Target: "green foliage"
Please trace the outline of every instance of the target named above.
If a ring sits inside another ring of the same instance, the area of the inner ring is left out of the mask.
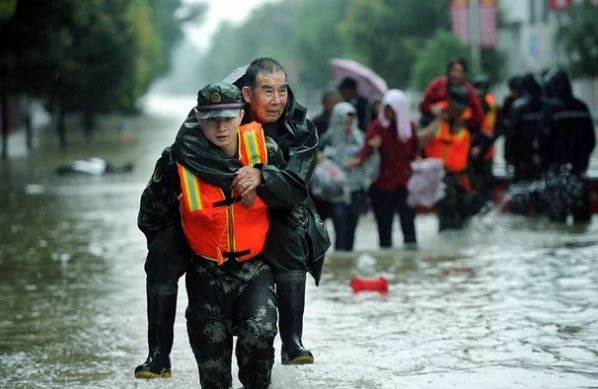
[[[16,0],[0,0],[0,24],[4,23],[7,20],[13,15],[16,9]]]
[[[412,65],[415,61],[417,54],[427,38],[432,36],[438,29],[448,29],[448,2],[409,0],[396,1],[390,0],[352,0],[347,11],[347,18],[340,22],[340,28],[343,38],[347,40],[354,49],[353,59],[357,60],[369,66],[386,80],[390,87],[396,87],[405,88],[410,78]]]
[[[329,81],[328,58],[342,55],[342,43],[337,32],[336,24],[342,19],[347,4],[346,0],[330,0],[326,1],[306,0],[300,2],[289,0],[273,3],[268,3],[254,11],[249,17],[250,21],[238,27],[224,23],[216,33],[207,52],[202,69],[213,79],[221,79],[233,69],[261,56],[270,56],[280,61],[286,68],[290,79],[294,82],[298,81],[304,86],[320,87]]]
[[[343,42],[341,38],[337,26],[338,21],[344,18],[347,6],[347,0],[330,0],[326,1],[311,0],[302,2],[298,20],[300,25],[292,41],[293,48],[292,53],[298,66],[298,76],[303,84],[316,88],[320,88],[328,82],[330,78],[328,71],[328,62],[330,58],[343,56]]]
[[[560,27],[557,36],[558,42],[561,43],[569,59],[568,68],[573,76],[577,76],[594,77],[598,76],[598,7],[587,2],[573,5],[567,13],[567,22]]]
[[[470,66],[469,73],[470,78],[483,71],[489,78],[492,84],[500,80],[501,72],[505,62],[504,54],[494,49],[482,49],[481,54],[481,69],[472,68],[471,48],[460,42],[458,37],[451,33],[446,31],[438,31],[434,37],[428,40],[423,48],[419,53],[416,61],[413,67],[413,73],[410,86],[417,90],[423,90],[432,79],[438,76],[446,73],[446,66],[451,59],[458,57],[465,59]]]
[[[3,48],[3,55],[0,59],[1,83],[10,93],[23,93],[46,98],[53,104],[57,104],[69,110],[82,110],[88,113],[116,110],[134,110],[136,100],[146,91],[153,79],[168,70],[171,49],[181,36],[181,20],[195,20],[204,13],[205,5],[185,8],[180,18],[175,15],[183,0],[55,0],[49,1],[19,0],[10,14],[10,0],[0,0],[0,16],[11,15],[0,27],[0,44]]]
[[[285,63],[291,62],[290,44],[297,25],[296,20],[297,8],[300,3],[288,1],[284,1],[279,3],[267,4],[253,11],[249,19],[252,21],[237,27],[227,23],[223,24],[215,35],[206,54],[203,69],[213,79],[222,79],[231,71],[237,67],[247,64],[254,58],[262,56],[269,56],[274,57]]]
[[[414,66],[413,75],[411,86],[416,90],[424,90],[429,81],[438,76],[446,73],[446,65],[452,58],[461,57],[469,61],[469,50],[454,34],[440,30],[434,37],[428,40],[418,56]],[[474,73],[477,70],[472,69]]]

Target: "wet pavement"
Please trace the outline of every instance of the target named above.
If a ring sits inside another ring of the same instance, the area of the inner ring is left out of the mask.
[[[585,227],[553,225],[540,218],[528,218],[492,212],[475,218],[465,230],[439,235],[435,215],[418,215],[416,222],[420,247],[415,251],[402,249],[400,232],[395,224],[395,250],[377,251],[377,232],[370,213],[361,219],[355,253],[329,253],[320,288],[308,280],[304,343],[315,353],[316,365],[284,368],[279,362],[279,340],[271,388],[598,388],[598,220]],[[186,304],[184,282],[180,282],[173,360],[173,379],[150,381],[133,379],[133,368],[146,358],[145,284],[143,266],[146,251],[144,237],[135,226],[140,195],[162,148],[171,142],[187,109],[165,110],[158,115],[126,119],[130,133],[124,136],[118,118],[103,124],[108,128],[91,146],[75,138],[67,154],[54,153],[50,138],[42,142],[43,150],[30,157],[20,156],[0,164],[0,388],[199,388],[196,366],[188,343],[183,312]],[[55,167],[68,161],[95,155],[120,163],[131,160],[136,164],[133,173],[108,176],[56,176]],[[353,293],[347,284],[352,276],[385,277],[389,280],[389,294]]]

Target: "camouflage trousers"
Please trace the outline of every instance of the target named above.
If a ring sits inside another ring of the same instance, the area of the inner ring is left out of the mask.
[[[198,366],[201,389],[229,389],[232,384],[231,366],[233,347],[233,336],[237,337],[235,352],[239,370],[238,377],[244,389],[260,389],[269,387],[272,367],[274,362],[274,339],[277,333],[277,302],[271,268],[261,260],[254,259],[241,263],[230,259],[221,268],[211,261],[197,259],[195,266],[185,274],[189,303],[186,313],[189,340]]]

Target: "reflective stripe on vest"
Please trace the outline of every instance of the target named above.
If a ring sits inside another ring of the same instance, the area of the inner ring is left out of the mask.
[[[247,161],[246,165],[253,166],[260,164],[267,164],[267,153],[263,129],[259,123],[253,121],[253,122],[246,124],[241,127],[243,131],[240,131],[241,137],[239,148],[239,154],[242,161]]]
[[[425,148],[426,157],[438,158],[442,159],[446,170],[450,172],[457,173],[466,169],[468,159],[470,143],[470,138],[469,131],[464,127],[454,133],[449,130],[449,124],[446,120],[442,120],[439,124],[436,132],[433,138],[428,143]]]
[[[231,257],[241,262],[250,259],[262,253],[269,225],[266,205],[258,196],[251,207],[245,208],[240,204],[238,196],[231,192],[229,196],[220,188],[205,181],[196,176],[181,164],[177,164],[182,191],[179,197],[181,221],[184,234],[193,252],[206,259],[216,261],[220,266]],[[244,166],[267,162],[267,152],[263,130],[259,124],[253,122],[239,128],[239,152],[240,160]]]
[[[484,119],[482,123],[481,131],[485,134],[493,136],[494,134],[497,118],[497,105],[495,100],[493,96],[487,93],[484,98],[489,110],[485,112]],[[492,159],[495,154],[495,150],[494,147],[490,147],[484,157],[486,160]]]

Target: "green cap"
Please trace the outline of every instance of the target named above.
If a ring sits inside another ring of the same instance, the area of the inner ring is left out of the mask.
[[[231,118],[238,115],[243,105],[241,94],[240,90],[235,86],[231,84],[222,82],[212,84],[208,84],[198,92],[196,109],[198,114],[198,119],[221,118]]]

